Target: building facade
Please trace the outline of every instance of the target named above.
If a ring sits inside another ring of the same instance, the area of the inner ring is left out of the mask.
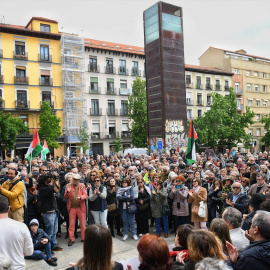
[[[260,140],[264,135],[264,126],[260,121],[264,115],[269,114],[270,92],[270,59],[265,58],[248,54],[245,50],[231,51],[210,47],[199,57],[200,65],[205,65],[226,70],[234,73],[233,79],[233,85],[232,85],[237,96],[237,103],[240,107],[242,111],[245,111],[247,106],[255,113],[254,124],[250,126],[248,131],[252,136],[251,151],[257,151],[266,149],[260,142]]]
[[[128,128],[130,124],[127,115],[127,103],[129,95],[132,93],[132,85],[137,76],[145,80],[145,65],[144,48],[90,39],[85,39],[85,53],[86,87],[87,115],[89,131],[91,135],[91,149],[94,155],[99,154],[109,155],[113,150],[113,141],[120,136],[124,148],[131,147],[130,133]]]
[[[34,128],[39,127],[39,115],[41,111],[42,102],[49,101],[52,108],[56,115],[63,119],[63,113],[62,82],[61,71],[60,42],[61,35],[58,32],[58,23],[53,20],[37,17],[33,17],[26,26],[21,26],[5,24],[0,24],[0,94],[1,98],[0,109],[6,112],[10,112],[12,116],[21,118],[25,124],[29,127],[29,132],[22,137],[18,136],[15,147],[17,155],[23,156],[26,152],[32,139]],[[60,149],[54,151],[54,155],[61,155],[63,152],[63,142],[60,137]]]

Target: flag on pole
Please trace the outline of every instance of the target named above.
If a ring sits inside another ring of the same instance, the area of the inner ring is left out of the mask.
[[[189,165],[196,162],[196,157],[195,140],[197,140],[198,139],[197,134],[194,127],[193,120],[192,118],[191,120],[189,134],[188,142],[187,155],[186,154],[188,165]]]
[[[41,158],[44,160],[46,160],[46,156],[49,152],[48,146],[46,140],[44,140],[43,149],[41,152]]]
[[[70,149],[71,148],[67,147],[67,155],[65,156],[69,157],[70,155]]]
[[[42,150],[43,149],[41,145],[40,144],[40,140],[37,131],[36,127],[35,129],[33,139],[33,141],[31,143],[25,156],[28,161],[32,161],[35,157],[37,157]]]

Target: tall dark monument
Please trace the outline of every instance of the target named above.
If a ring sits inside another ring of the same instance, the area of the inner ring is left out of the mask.
[[[162,138],[163,144],[163,149],[180,148],[187,145],[186,137],[187,122],[186,109],[185,67],[184,60],[183,24],[182,17],[182,9],[183,8],[162,2],[158,2],[144,12],[144,32],[146,67],[146,80],[148,108],[148,144],[151,150],[156,149],[158,145],[157,140]]]

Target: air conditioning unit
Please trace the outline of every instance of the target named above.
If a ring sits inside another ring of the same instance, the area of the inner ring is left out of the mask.
[[[94,139],[98,139],[98,135],[92,135],[93,140]]]
[[[106,138],[111,138],[111,134],[107,135],[106,134]]]

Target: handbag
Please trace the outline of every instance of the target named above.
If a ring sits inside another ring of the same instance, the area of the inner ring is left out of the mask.
[[[137,207],[135,203],[131,203],[133,204],[128,204],[126,205],[126,209],[128,214],[136,214],[137,212]]]
[[[199,207],[197,206],[193,206],[191,212],[196,215],[198,215]]]
[[[141,203],[137,204],[137,208],[141,211],[146,211],[144,210],[148,209],[149,205],[149,203],[143,204],[139,204]]]
[[[202,218],[205,218],[206,214],[206,206],[204,202],[202,201],[198,204],[200,204],[198,212],[198,216]]]
[[[107,205],[108,211],[109,212],[116,211],[117,209],[116,203],[111,203],[113,204]]]
[[[157,194],[158,197],[162,205],[162,215],[168,216],[169,214],[170,216],[170,209],[169,205],[162,204],[162,201],[159,195]]]

